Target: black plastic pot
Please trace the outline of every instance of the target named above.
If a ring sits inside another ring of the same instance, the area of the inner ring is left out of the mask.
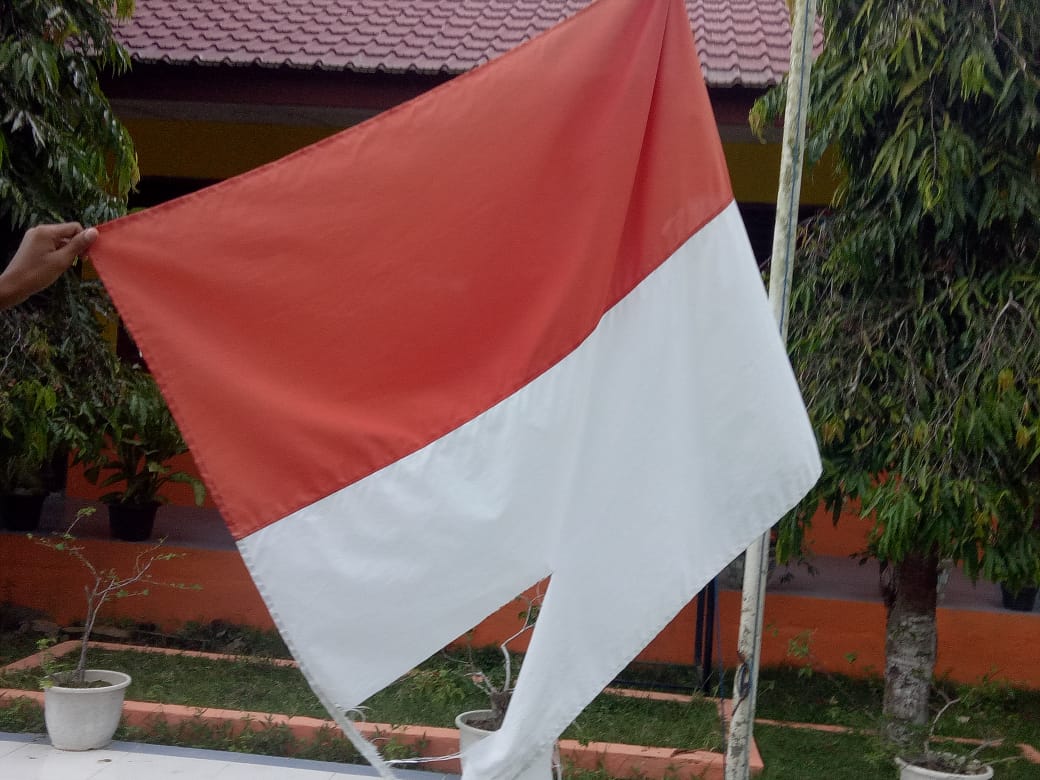
[[[4,527],[11,531],[30,532],[39,529],[42,511],[46,496],[42,494],[8,494],[3,497],[0,509]]]
[[[1037,586],[1026,587],[1016,593],[1009,591],[1005,586],[1001,585],[1002,601],[1004,608],[1011,610],[1028,612],[1033,610],[1040,590]]]
[[[47,464],[45,464],[42,475],[46,489],[50,492],[60,492],[65,490],[67,486],[69,453],[65,450],[60,450],[53,455]]]
[[[159,507],[158,501],[142,505],[120,504],[108,504],[108,510],[110,533],[113,538],[125,541],[139,542],[148,540],[152,535],[156,513]]]

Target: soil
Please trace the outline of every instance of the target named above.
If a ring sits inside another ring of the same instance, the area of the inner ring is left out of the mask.
[[[480,718],[467,718],[465,723],[474,728],[486,731],[496,731],[502,726],[502,718],[494,716],[487,716]]]
[[[921,768],[940,772],[953,773],[968,776],[985,774],[985,767],[971,760],[966,766],[956,759],[947,759],[940,755],[931,754],[927,756],[921,756],[904,760],[909,764]]]
[[[109,687],[113,684],[100,680],[95,681],[89,681],[82,684],[76,684],[70,681],[57,683],[60,687],[78,689],[83,689],[104,688]]]

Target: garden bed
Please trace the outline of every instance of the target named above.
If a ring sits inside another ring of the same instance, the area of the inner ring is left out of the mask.
[[[359,761],[320,705],[291,661],[94,643],[90,663],[91,668],[114,668],[127,672],[135,679],[127,694],[121,738],[144,740],[154,735],[167,742],[211,747],[214,741],[241,749],[243,742],[259,752]],[[722,755],[716,751],[723,743],[717,702],[706,698],[632,693],[602,694],[579,717],[560,741],[561,755],[569,767],[601,770],[615,777],[721,777]],[[483,706],[481,696],[466,680],[454,658],[438,656],[366,702],[360,730],[392,758],[451,755],[457,752],[457,732],[449,726],[458,712]],[[6,666],[0,681],[0,704],[18,699],[43,700],[38,689],[43,653]],[[458,773],[456,759],[425,764],[425,768]],[[46,652],[56,658],[79,646],[68,641]]]
[[[284,654],[278,643],[219,627],[218,636],[156,637],[163,643],[194,647],[241,648],[269,656],[229,659],[228,655],[177,650],[175,659],[163,656],[170,648],[101,645],[91,664],[127,669],[136,678],[118,739],[360,763],[355,751],[329,721],[290,660],[269,657]],[[880,718],[881,682],[816,672],[807,666],[763,669],[755,733],[767,761],[761,780],[796,780],[809,776],[840,780],[889,780],[896,775],[882,743],[874,734]],[[655,697],[649,703],[615,695],[599,697],[564,736],[563,747],[569,777],[579,780],[606,780],[610,777],[721,777],[722,756],[695,748],[718,745],[718,718],[711,698],[642,692],[637,695]],[[440,655],[367,702],[369,721],[363,728],[389,758],[442,755],[456,751],[456,732],[448,727],[456,711],[481,705],[459,669],[463,658]],[[941,684],[947,696],[967,696],[971,704],[965,715],[944,722],[944,735],[971,738],[1004,736],[1003,744],[985,752],[988,760],[1020,755],[1027,759],[999,764],[998,780],[1034,780],[1040,771],[1040,693],[989,682],[970,687]],[[5,670],[0,686],[20,685],[24,690],[0,690],[0,731],[43,731],[38,699],[39,661],[26,659]],[[666,687],[685,687],[691,682],[690,668],[660,669],[646,670],[646,678]],[[1,648],[9,658],[32,645],[23,637],[8,637]],[[693,717],[699,708],[714,736],[700,743]],[[497,653],[479,654],[475,658],[482,667],[493,668]],[[457,766],[447,762],[421,767],[457,772]],[[192,687],[182,684],[184,674],[195,674],[200,682]],[[625,679],[636,680],[641,675],[627,669]]]

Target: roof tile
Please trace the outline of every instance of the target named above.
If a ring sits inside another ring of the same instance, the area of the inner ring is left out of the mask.
[[[466,71],[506,51],[585,7],[591,0],[136,0],[134,16],[117,27],[117,34],[137,62],[253,64],[341,70],[434,73],[452,74]],[[685,0],[705,75],[709,85],[763,87],[777,83],[788,68],[789,12],[785,0]],[[816,47],[822,44],[822,33],[817,26]]]

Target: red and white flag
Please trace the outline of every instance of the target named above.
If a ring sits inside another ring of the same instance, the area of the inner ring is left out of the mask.
[[[335,707],[352,708],[548,574],[552,576],[506,722],[467,762],[467,778],[510,778],[547,745],[718,571],[800,499],[819,474],[816,444],[733,199],[720,143],[682,0],[600,0],[562,24],[490,63],[354,128],[235,179],[103,226],[92,253],[97,268],[164,392],[206,481],[280,630],[313,687]]]

